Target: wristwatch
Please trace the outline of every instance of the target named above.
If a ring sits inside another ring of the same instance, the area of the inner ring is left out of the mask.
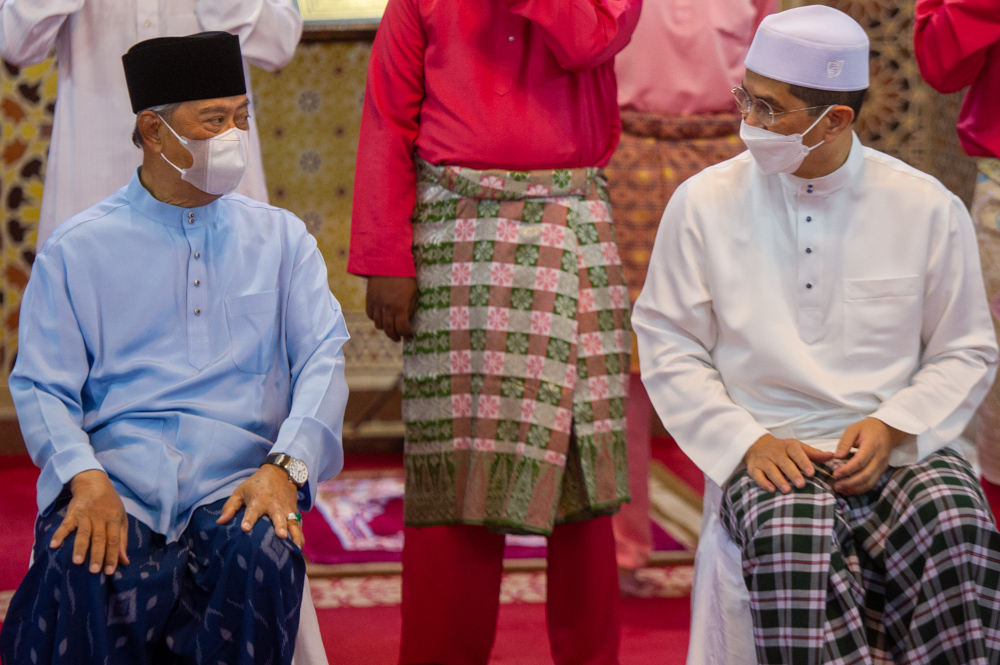
[[[301,460],[282,453],[272,453],[266,457],[264,464],[272,464],[286,471],[289,477],[289,480],[299,488],[302,488],[306,483],[308,479],[308,470],[306,464]]]

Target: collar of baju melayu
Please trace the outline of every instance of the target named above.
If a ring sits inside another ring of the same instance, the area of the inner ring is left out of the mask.
[[[864,148],[856,134],[852,132],[852,146],[847,159],[843,165],[834,172],[822,177],[811,179],[800,178],[790,174],[779,173],[783,186],[787,189],[797,194],[806,195],[828,195],[841,189],[860,175],[864,161]]]
[[[183,229],[193,229],[214,224],[217,220],[221,208],[220,204],[221,198],[205,206],[190,208],[177,206],[165,203],[154,198],[139,180],[138,169],[133,174],[127,188],[127,197],[133,210],[152,221],[168,226]]]

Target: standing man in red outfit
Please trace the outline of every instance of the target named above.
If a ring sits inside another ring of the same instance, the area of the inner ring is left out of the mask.
[[[547,620],[555,664],[614,664],[618,653],[617,573],[610,517],[628,497],[625,421],[629,364],[628,295],[612,228],[603,168],[615,150],[621,132],[612,59],[628,42],[639,16],[641,0],[390,0],[374,43],[366,92],[356,173],[349,272],[368,277],[367,314],[393,340],[404,338],[404,397],[406,490],[401,663],[486,664],[495,633],[505,533],[549,536]]]
[[[1000,0],[919,0],[916,4],[914,50],[921,73],[927,82],[939,92],[952,93],[968,87],[958,122],[958,134],[966,154],[977,159],[979,170],[971,211],[976,230],[984,279],[995,330],[1000,334]],[[1000,483],[1000,382],[996,382],[979,407],[976,440],[980,473],[996,492]]]

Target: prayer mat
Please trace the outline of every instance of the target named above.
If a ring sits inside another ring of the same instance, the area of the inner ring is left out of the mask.
[[[413,320],[414,337],[404,343],[403,419],[406,424],[404,463],[406,471],[405,523],[413,527],[458,524],[484,525],[498,532],[549,535],[554,524],[614,513],[628,497],[628,467],[624,417],[629,365],[629,306],[602,173],[596,168],[520,172],[475,170],[456,166],[434,166],[419,160],[417,201],[413,218],[413,248],[420,302]]]
[[[403,544],[403,518],[404,472],[401,468],[346,471],[318,486],[315,510],[303,515],[303,529],[306,541],[304,552],[309,564],[322,564],[323,568],[312,566],[308,569],[310,577],[335,574],[367,575],[376,572],[394,572],[400,561]],[[651,561],[654,565],[685,562],[693,559],[701,517],[701,501],[695,492],[659,462],[653,461],[650,468],[651,523],[654,545]],[[544,567],[546,541],[545,537],[508,534],[506,538],[505,559],[510,566]]]

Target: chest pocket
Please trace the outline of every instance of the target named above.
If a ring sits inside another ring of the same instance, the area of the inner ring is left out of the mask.
[[[274,291],[230,297],[226,298],[226,312],[231,341],[231,351],[233,360],[238,369],[247,373],[262,374],[267,373],[275,358],[278,333],[278,313],[279,293]]]
[[[176,9],[171,10],[166,18],[167,22],[167,29],[163,34],[169,36],[179,36],[197,33],[202,31],[199,21],[191,6],[189,11],[180,11]],[[191,3],[178,2],[175,0],[171,4],[183,5]]]
[[[922,318],[920,275],[895,278],[864,280],[844,279],[844,334],[845,354],[848,359],[886,358],[908,356],[918,353]]]

